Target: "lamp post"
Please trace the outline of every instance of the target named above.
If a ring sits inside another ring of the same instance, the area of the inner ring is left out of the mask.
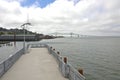
[[[31,25],[31,23],[25,23],[20,26],[23,28],[23,43],[24,55],[25,53],[25,27],[26,29],[27,25]]]

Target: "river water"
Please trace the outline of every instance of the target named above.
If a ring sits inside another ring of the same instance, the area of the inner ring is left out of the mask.
[[[0,48],[0,63],[4,61],[10,57],[11,56],[15,54],[15,53],[23,48],[23,43],[21,42],[16,42],[16,46],[15,47],[13,42],[11,42],[12,46],[5,46],[5,45],[1,47]]]
[[[114,37],[103,37],[97,38],[99,37],[94,37],[92,38],[62,38],[47,40],[43,40],[41,41],[49,44],[49,45],[54,47],[57,51],[60,51],[62,56],[67,56],[70,64],[71,63],[75,68],[83,68],[84,72],[84,76],[86,77],[86,80],[120,80],[120,38]]]
[[[69,63],[73,65],[76,69],[79,68],[83,68],[84,72],[84,76],[86,77],[86,80],[120,80],[120,38],[118,37],[91,37],[87,38],[59,38],[55,39],[45,40],[39,41],[43,43],[43,42],[48,44],[53,47],[58,51],[60,52],[62,56],[67,56],[68,58]],[[16,45],[16,47],[12,46],[8,46],[2,47],[0,49],[0,61],[2,61],[4,60],[12,54],[13,54],[17,51],[23,47],[22,42],[17,42]]]

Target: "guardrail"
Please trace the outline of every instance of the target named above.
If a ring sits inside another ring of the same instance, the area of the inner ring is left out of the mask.
[[[72,66],[72,65],[67,62],[67,58],[65,56],[64,59],[61,55],[60,57],[60,53],[55,51],[55,49],[52,49],[54,48],[47,46],[49,45],[43,44],[29,44],[29,46],[33,48],[37,48],[46,47],[48,49],[49,53],[53,55],[57,62],[59,66],[59,69],[63,76],[69,79],[70,80],[85,80],[85,77],[83,75],[83,70],[81,69],[77,70],[73,67]]]
[[[9,42],[5,42],[7,43],[3,42],[3,44],[1,41],[0,46],[0,47],[7,46],[13,46],[13,44]]]
[[[22,49],[16,52],[12,55],[11,55],[6,59],[5,60],[0,62],[0,77],[8,71],[12,66],[24,53],[24,49],[22,47]],[[26,52],[30,47],[34,48],[39,47],[46,47],[46,45],[44,44],[37,44],[39,45],[33,44],[26,44],[25,51]],[[31,45],[32,45],[32,46],[31,47]]]
[[[1,62],[0,63],[0,77],[9,70],[9,69],[21,56],[24,52],[24,49],[22,49],[16,52],[14,53],[16,54],[11,55],[5,60]]]

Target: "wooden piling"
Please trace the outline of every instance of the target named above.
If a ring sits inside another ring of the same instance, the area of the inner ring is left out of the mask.
[[[61,52],[57,52],[58,56],[60,53]]]
[[[78,71],[82,76],[83,74],[83,69],[79,68]]]
[[[67,57],[64,57],[64,63],[68,64],[67,63]]]

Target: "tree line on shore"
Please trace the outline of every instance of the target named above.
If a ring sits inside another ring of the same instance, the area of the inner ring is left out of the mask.
[[[16,29],[18,28],[14,29],[8,29],[0,27],[0,35],[2,35],[9,34],[7,35],[15,34],[19,35],[23,34],[23,29]],[[31,31],[25,30],[26,35],[27,34],[31,34],[29,35],[34,34],[38,34],[36,33]]]

